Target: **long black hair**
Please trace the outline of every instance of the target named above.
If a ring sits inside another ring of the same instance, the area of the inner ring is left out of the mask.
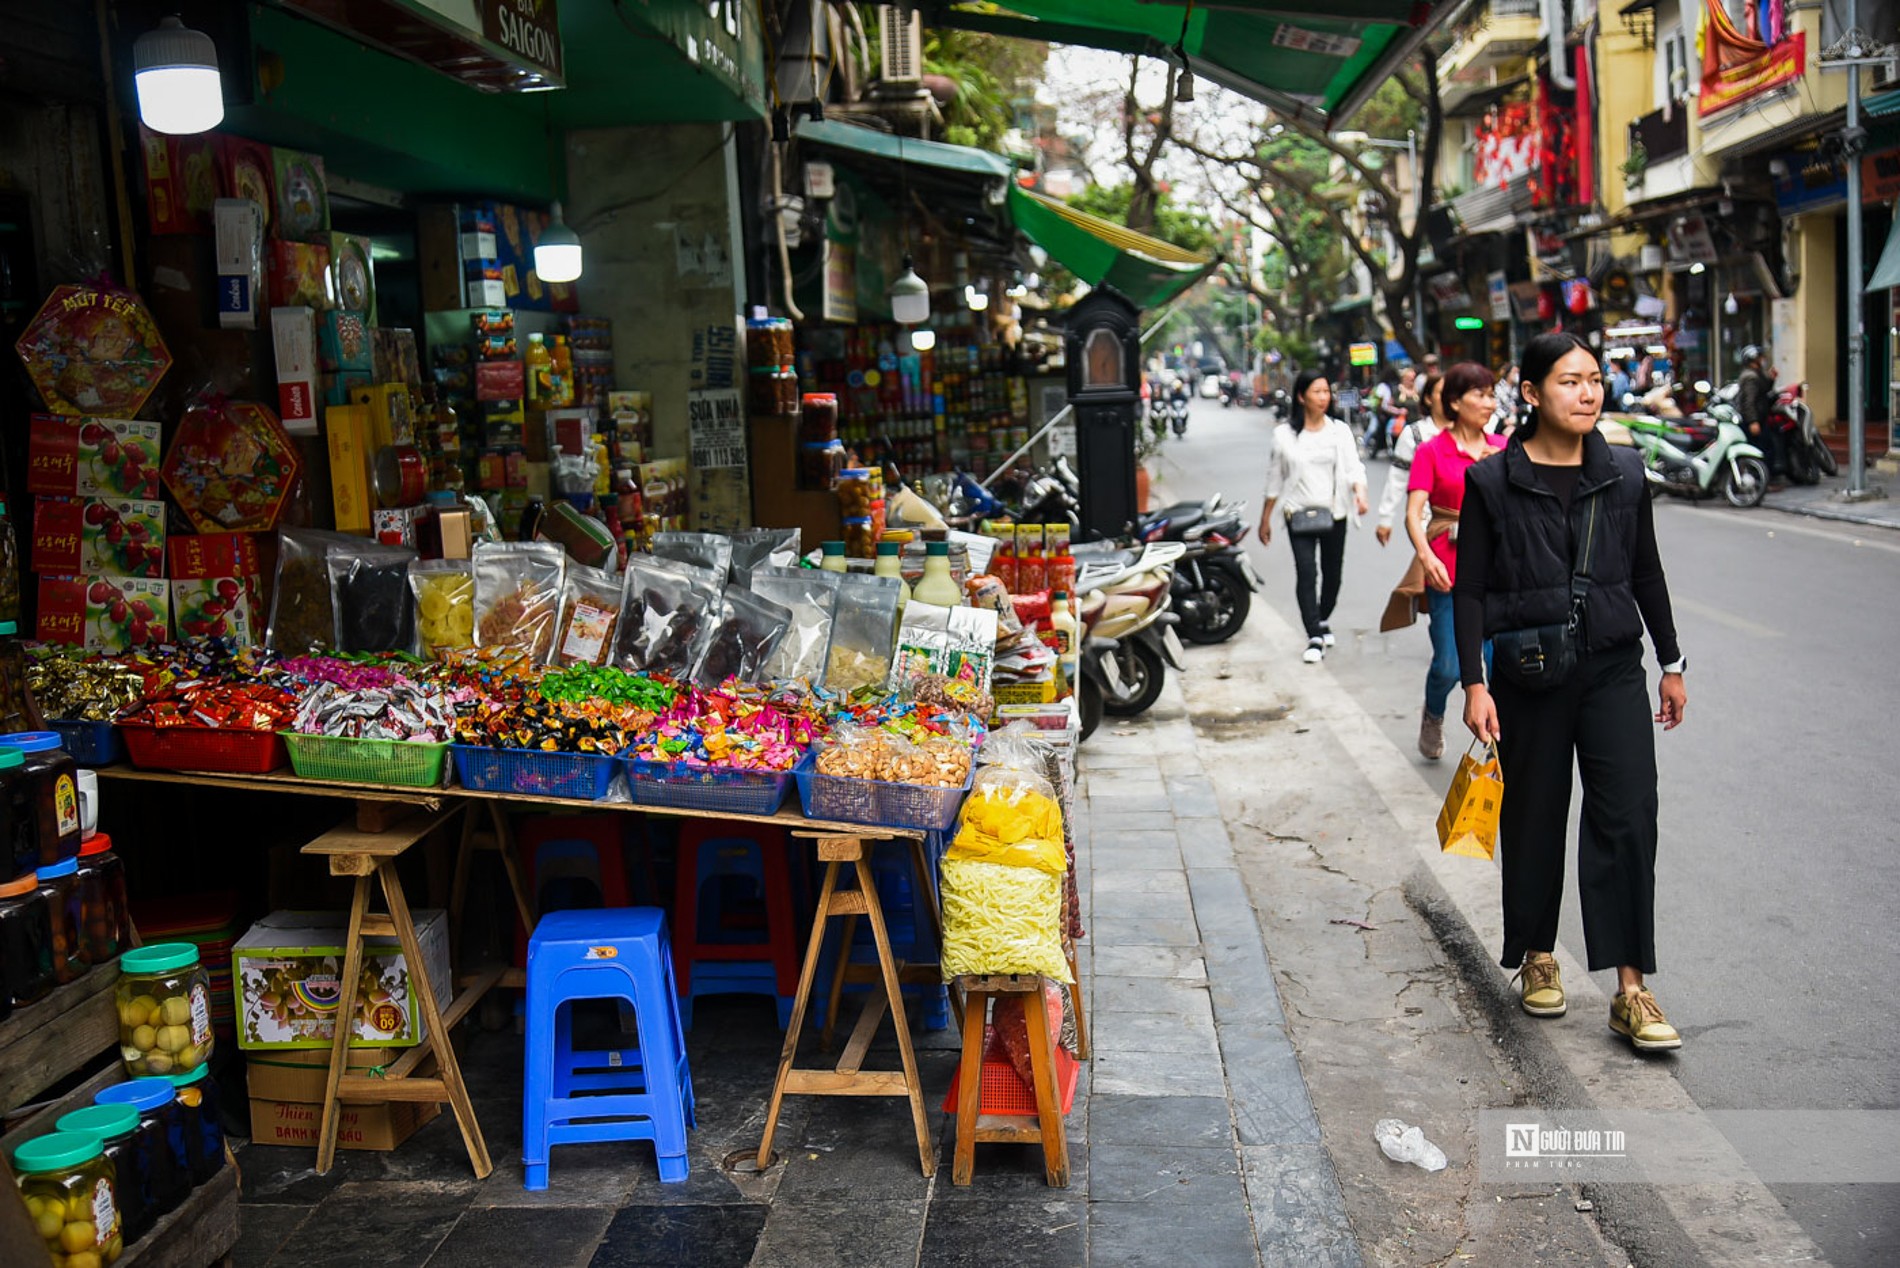
[[[1537,384],[1542,399],[1542,386],[1560,360],[1575,350],[1581,350],[1595,358],[1585,341],[1570,331],[1548,331],[1534,337],[1525,347],[1518,363],[1520,372],[1520,416],[1515,436],[1520,441],[1529,440],[1535,433],[1539,422],[1538,411],[1522,394],[1522,385]]]
[[[1308,369],[1300,372],[1295,380],[1293,394],[1296,416],[1288,420],[1296,432],[1306,425],[1306,412],[1305,395],[1313,384],[1322,380],[1327,380],[1329,376],[1320,370]]]

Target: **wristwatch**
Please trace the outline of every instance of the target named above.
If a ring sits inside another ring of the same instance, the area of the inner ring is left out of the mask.
[[[1666,674],[1675,674],[1680,675],[1685,673],[1688,664],[1686,656],[1680,656],[1673,663],[1662,665],[1662,672]]]

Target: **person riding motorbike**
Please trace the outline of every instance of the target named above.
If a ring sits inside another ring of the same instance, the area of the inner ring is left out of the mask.
[[[1780,432],[1768,424],[1768,415],[1774,402],[1773,371],[1765,367],[1763,349],[1753,344],[1743,347],[1740,356],[1743,368],[1738,378],[1737,409],[1744,431],[1752,441],[1762,449],[1767,459],[1771,476],[1783,474],[1784,466]]]

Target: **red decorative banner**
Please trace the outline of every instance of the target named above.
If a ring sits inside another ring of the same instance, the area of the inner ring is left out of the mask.
[[[1805,64],[1805,33],[1796,31],[1771,46],[1738,30],[1717,0],[1705,0],[1705,18],[1702,31],[1703,63],[1698,109],[1703,116],[1723,110],[1802,76]]]

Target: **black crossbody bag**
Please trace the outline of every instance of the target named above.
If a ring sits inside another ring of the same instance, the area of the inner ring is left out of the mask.
[[[1519,689],[1530,692],[1544,692],[1557,689],[1570,679],[1580,655],[1585,598],[1591,586],[1590,572],[1598,503],[1592,500],[1581,564],[1573,563],[1570,581],[1570,602],[1568,616],[1564,622],[1502,632],[1492,635],[1494,675]]]

